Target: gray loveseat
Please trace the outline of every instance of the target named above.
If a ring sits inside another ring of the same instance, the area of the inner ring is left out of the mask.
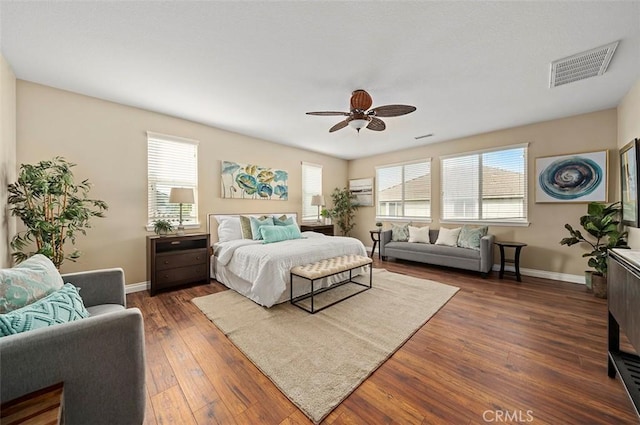
[[[483,237],[480,242],[480,250],[440,245],[434,245],[439,233],[439,229],[429,229],[430,244],[392,241],[392,233],[390,229],[380,233],[380,254],[384,260],[388,257],[457,268],[480,272],[485,278],[493,266],[493,254],[494,236],[489,234]]]
[[[145,411],[145,356],[143,319],[140,311],[136,308],[126,309],[124,271],[118,268],[62,275],[64,281],[81,288],[80,293],[84,303],[91,316],[80,320],[33,330],[0,338],[0,401],[5,402],[60,382],[64,382],[64,412],[66,425],[85,424],[125,425],[143,423]]]

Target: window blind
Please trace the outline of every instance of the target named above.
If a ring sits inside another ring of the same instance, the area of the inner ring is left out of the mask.
[[[168,203],[171,187],[190,188],[194,190],[195,204],[183,204],[182,209],[183,225],[198,224],[197,160],[198,142],[193,140],[185,139],[148,132],[148,226],[152,224],[156,219],[164,219],[168,220],[177,226],[179,222],[179,204]]]
[[[376,167],[376,190],[377,196],[376,209],[377,218],[431,218],[431,187],[430,160]]]
[[[311,205],[312,196],[317,195],[322,195],[322,166],[320,165],[302,162],[302,221],[317,221],[318,207]],[[324,201],[328,201],[326,197]],[[321,210],[324,207],[320,207]]]
[[[520,146],[497,150],[483,151],[446,157],[441,160],[441,205],[443,220],[504,221],[527,221],[527,146]]]

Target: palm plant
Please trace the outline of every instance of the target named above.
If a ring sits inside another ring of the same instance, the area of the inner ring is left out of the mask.
[[[348,236],[353,228],[355,227],[355,212],[358,208],[358,206],[355,202],[357,198],[346,187],[342,189],[335,188],[331,195],[334,205],[330,212],[331,217],[334,218],[343,235]]]
[[[40,253],[50,258],[58,269],[66,258],[74,262],[81,254],[76,248],[70,255],[65,252],[65,245],[68,241],[75,245],[77,233],[86,235],[86,229],[91,227],[89,222],[92,217],[104,217],[103,211],[109,209],[105,201],[90,199],[87,195],[92,185],[86,180],[76,183],[71,168],[76,165],[58,156],[52,160],[42,161],[34,165],[28,164],[21,164],[17,182],[8,185],[8,201],[12,215],[21,219],[27,230],[16,233],[11,242],[11,247],[16,251],[11,254],[18,263],[35,254]],[[36,251],[32,251],[33,243]]]

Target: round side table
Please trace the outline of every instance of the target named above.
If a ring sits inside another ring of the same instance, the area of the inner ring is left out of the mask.
[[[519,268],[520,258],[521,251],[523,247],[527,246],[527,244],[518,242],[506,241],[496,241],[495,244],[499,246],[500,252],[500,267],[499,278],[502,279],[504,274],[505,263],[512,263],[515,267],[515,271],[516,279],[519,283],[522,281]],[[505,258],[505,248],[515,248],[515,253],[514,258]]]

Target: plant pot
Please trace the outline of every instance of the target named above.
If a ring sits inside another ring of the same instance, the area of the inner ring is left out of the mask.
[[[590,293],[593,292],[592,285],[592,279],[593,271],[585,271],[585,280],[586,292]]]
[[[595,297],[606,299],[607,297],[607,280],[605,276],[599,275],[594,273],[592,276],[592,286],[593,292]]]

